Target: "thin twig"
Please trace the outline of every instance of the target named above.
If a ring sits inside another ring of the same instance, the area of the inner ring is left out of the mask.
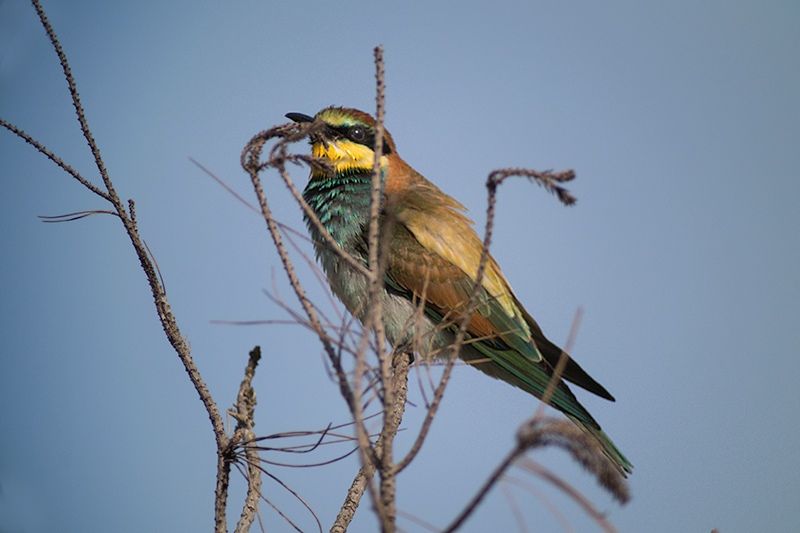
[[[581,492],[573,487],[559,476],[526,457],[521,457],[518,462],[518,466],[544,479],[561,490],[575,501],[608,533],[616,533],[616,530],[610,522],[606,519],[605,515],[594,506]]]
[[[519,457],[519,448],[515,448],[503,459],[490,475],[475,495],[448,527],[443,530],[443,533],[451,533],[461,526],[462,524],[477,507],[489,491],[500,478],[511,464]]]
[[[567,518],[553,501],[542,491],[523,480],[509,474],[505,474],[502,479],[504,484],[513,484],[519,486],[532,493],[535,497],[539,499],[547,509],[556,519],[559,522],[566,533],[574,533],[576,532]]]
[[[73,77],[64,51],[38,0],[31,0],[58,56],[66,79],[68,83],[70,93],[82,133],[89,146],[101,177],[108,192],[107,196],[102,194],[99,190],[82,181],[85,186],[114,204],[118,211],[123,208],[116,194],[101,157],[99,149],[92,135],[81,104],[75,81]]]
[[[528,531],[527,524],[521,511],[508,485],[504,483],[500,483],[500,487],[506,498],[517,523],[520,532],[525,533]]]
[[[47,157],[53,162],[72,176],[88,189],[92,192],[105,199],[111,202],[111,198],[109,194],[99,189],[83,177],[69,165],[64,162],[60,158],[56,156],[48,149],[19,128],[0,118],[0,125],[1,125],[27,142]]]

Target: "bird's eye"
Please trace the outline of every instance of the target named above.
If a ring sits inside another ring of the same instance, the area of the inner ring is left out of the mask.
[[[349,138],[355,142],[363,142],[366,138],[366,132],[364,127],[360,126],[351,126],[348,132]]]

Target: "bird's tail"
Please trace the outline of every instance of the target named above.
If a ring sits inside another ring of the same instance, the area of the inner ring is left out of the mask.
[[[604,455],[612,464],[621,475],[625,477],[632,472],[633,466],[624,454],[615,445],[602,429],[595,427],[567,414],[566,416],[587,434],[591,436],[595,442],[599,445],[600,449]]]
[[[463,360],[489,375],[503,380],[541,399],[553,377],[549,367],[515,350],[503,350],[497,349],[487,343],[478,342],[464,347],[459,355]],[[559,381],[548,403],[556,409],[562,412],[590,438],[585,441],[588,446],[595,444],[618,472],[624,477],[632,472],[632,464],[603,431],[591,415],[578,401],[564,381]],[[585,463],[592,463],[592,457],[586,456]]]

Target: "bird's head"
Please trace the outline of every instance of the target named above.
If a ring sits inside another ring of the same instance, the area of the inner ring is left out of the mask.
[[[336,174],[352,174],[372,171],[376,131],[376,121],[368,114],[356,109],[337,107],[327,107],[313,117],[300,113],[289,113],[285,116],[297,123],[312,122],[319,120],[323,122],[323,128],[311,136],[312,154],[317,157],[326,158],[333,167]],[[384,128],[384,138],[381,162],[381,167],[386,168],[389,164],[389,158],[395,151],[394,143],[388,132]]]

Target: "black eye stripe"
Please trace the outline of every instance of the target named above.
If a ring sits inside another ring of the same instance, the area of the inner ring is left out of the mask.
[[[357,124],[358,125],[346,125],[328,126],[329,135],[335,140],[342,139],[347,139],[351,141],[368,147],[374,150],[375,140],[375,135],[374,131],[371,127]],[[383,155],[389,155],[393,152],[384,140],[383,149]]]

